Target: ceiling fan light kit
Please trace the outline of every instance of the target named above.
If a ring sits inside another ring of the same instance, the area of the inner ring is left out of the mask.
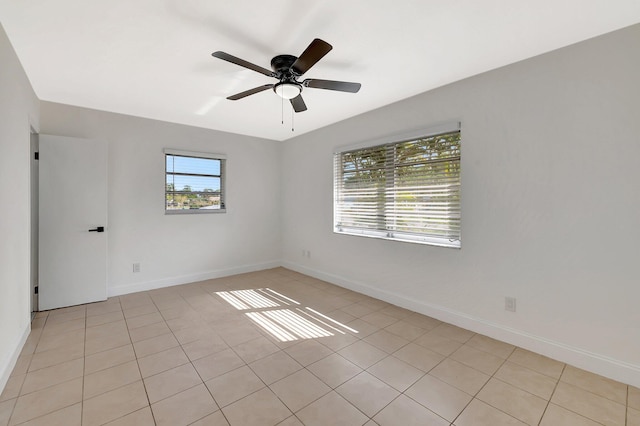
[[[277,55],[271,61],[272,71],[221,51],[213,52],[212,56],[277,79],[280,82],[273,84],[267,84],[227,97],[230,100],[237,100],[266,90],[271,89],[282,98],[289,100],[295,112],[301,112],[307,109],[301,94],[303,87],[318,89],[331,90],[352,93],[357,93],[361,87],[361,83],[313,79],[306,79],[301,82],[297,79],[304,74],[329,52],[333,48],[330,44],[316,37],[299,57],[291,55]]]
[[[284,82],[282,83],[278,83],[273,86],[273,91],[281,97],[281,98],[289,100],[295,98],[301,94],[302,88],[301,84],[290,82]]]

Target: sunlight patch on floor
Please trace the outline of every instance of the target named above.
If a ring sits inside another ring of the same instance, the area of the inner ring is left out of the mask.
[[[337,334],[345,335],[347,331],[358,334],[358,331],[310,307],[300,308],[293,305],[300,305],[299,302],[269,288],[237,290],[216,292],[216,294],[236,309],[252,311],[244,313],[249,319],[280,341],[285,342],[294,341],[300,339],[309,339],[333,336]],[[273,309],[289,305],[292,309]]]

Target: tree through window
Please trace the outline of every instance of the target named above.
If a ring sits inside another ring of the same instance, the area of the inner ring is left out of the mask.
[[[334,232],[454,247],[460,247],[460,131],[456,130],[404,141],[346,151],[335,154],[334,186]]]
[[[170,213],[203,212],[218,212],[225,211],[224,184],[224,178],[225,160],[223,156],[203,153],[189,153],[169,150],[165,150],[165,212]]]

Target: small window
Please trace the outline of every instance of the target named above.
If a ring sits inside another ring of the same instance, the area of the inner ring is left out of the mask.
[[[334,232],[339,233],[459,248],[460,242],[460,131],[456,130],[380,145],[335,153],[334,160]]]
[[[169,214],[180,213],[202,213],[225,212],[225,159],[222,155],[165,150],[165,212]]]

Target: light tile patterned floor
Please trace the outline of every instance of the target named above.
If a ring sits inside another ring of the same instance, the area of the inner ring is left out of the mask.
[[[39,313],[20,358],[0,398],[0,426],[9,425],[231,425],[480,425],[603,425],[640,426],[640,390],[494,340],[282,268],[116,297],[104,302]]]

